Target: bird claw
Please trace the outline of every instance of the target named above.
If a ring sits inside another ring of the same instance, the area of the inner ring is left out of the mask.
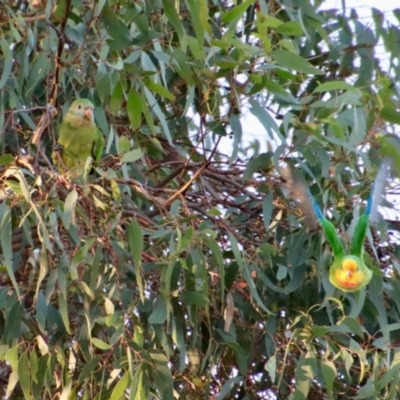
[[[58,143],[53,147],[53,151],[58,152],[62,152],[64,150],[64,146]]]

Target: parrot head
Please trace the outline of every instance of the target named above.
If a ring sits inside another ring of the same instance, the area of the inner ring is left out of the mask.
[[[344,291],[350,291],[359,290],[369,282],[372,276],[372,272],[363,264],[359,257],[353,256],[345,256],[341,261],[335,268],[331,268],[330,273],[330,280],[333,285],[340,289]]]
[[[66,115],[64,120],[72,126],[75,127],[94,124],[94,113],[93,115],[94,106],[90,100],[86,99],[76,99],[71,105]]]

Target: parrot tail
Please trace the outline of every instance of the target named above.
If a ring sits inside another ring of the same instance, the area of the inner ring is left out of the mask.
[[[370,216],[370,221],[375,224],[378,220],[378,207],[382,202],[388,177],[390,170],[392,162],[391,158],[388,157],[383,160],[381,164],[371,191],[370,197],[369,197],[365,214]]]

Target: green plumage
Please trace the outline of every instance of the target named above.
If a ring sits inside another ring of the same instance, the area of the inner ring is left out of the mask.
[[[57,145],[61,150],[54,150],[52,157],[55,163],[59,165],[62,169],[65,167],[69,169],[78,169],[83,171],[82,167],[84,167],[88,158],[91,157],[97,162],[100,158],[102,153],[104,141],[101,133],[95,125],[93,113],[94,107],[92,103],[87,99],[78,99],[73,102],[59,127]],[[56,153],[59,153],[62,160],[61,164]]]
[[[310,192],[304,179],[301,175],[294,167],[289,166],[280,171],[286,182],[286,186],[290,193],[292,198],[300,202],[305,216],[305,223],[311,230],[315,225],[315,221],[319,222],[332,249],[334,260],[329,270],[329,278],[331,283],[336,287],[346,292],[353,292],[358,291],[369,283],[372,277],[372,272],[366,265],[363,258],[364,246],[364,242],[369,223],[370,216],[374,220],[377,213],[377,208],[381,201],[390,167],[391,161],[386,158],[382,163],[379,170],[364,213],[358,220],[351,243],[349,251],[347,254],[344,246],[338,234],[334,225],[324,217],[318,205]]]

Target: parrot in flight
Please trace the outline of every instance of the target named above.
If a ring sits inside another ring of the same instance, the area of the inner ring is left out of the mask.
[[[90,100],[86,99],[77,99],[71,105],[58,129],[58,138],[56,146],[54,147],[52,156],[53,160],[61,169],[65,170],[65,168],[77,170],[83,172],[88,157],[92,157],[96,162],[100,159],[103,149],[104,141],[101,133],[94,121],[94,106]]]
[[[303,177],[294,167],[290,166],[281,169],[281,174],[286,182],[285,186],[289,191],[290,196],[295,200],[300,201],[305,218],[305,223],[312,229],[319,225],[321,226],[328,241],[332,249],[334,259],[329,271],[329,278],[331,283],[337,288],[345,292],[356,292],[360,290],[369,283],[372,277],[372,272],[366,265],[363,258],[364,247],[364,241],[368,227],[369,221],[375,222],[377,217],[377,209],[381,201],[390,167],[391,160],[387,158],[382,162],[369,197],[364,214],[359,219],[355,228],[353,237],[351,241],[349,252],[347,253],[334,225],[324,217],[320,208],[311,194]]]

